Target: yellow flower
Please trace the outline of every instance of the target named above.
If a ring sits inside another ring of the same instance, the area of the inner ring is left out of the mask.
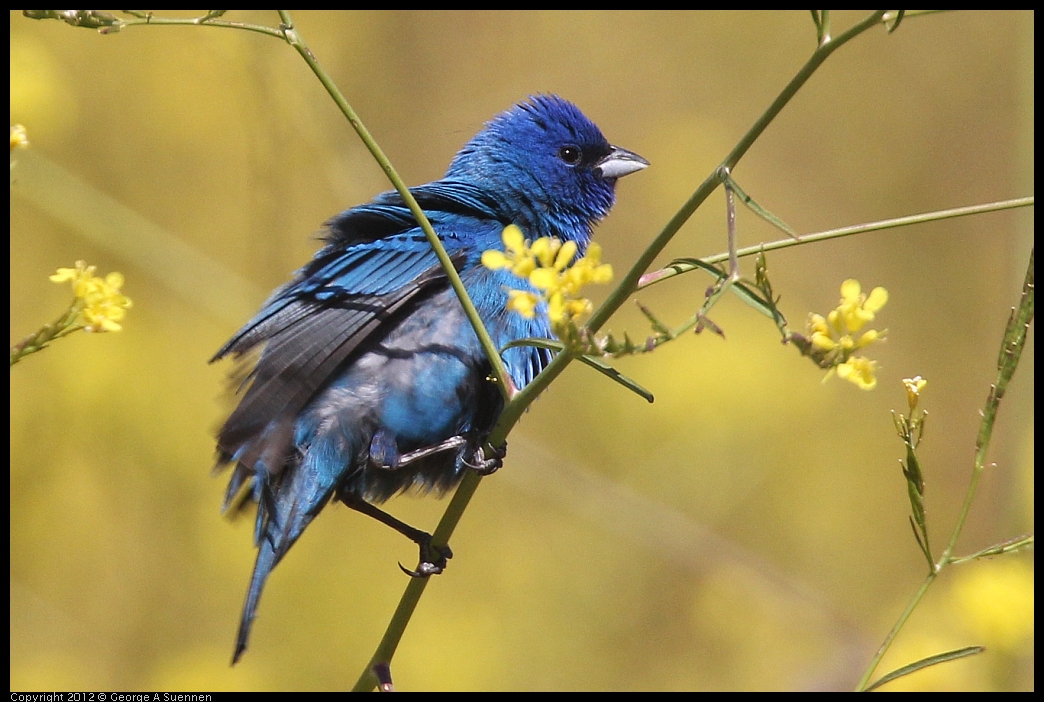
[[[847,361],[837,366],[836,370],[838,377],[848,380],[865,390],[871,390],[876,386],[877,380],[875,376],[876,366],[876,362],[862,357],[852,357]]]
[[[868,297],[862,294],[859,282],[849,278],[841,286],[841,299],[837,308],[830,311],[826,317],[816,314],[810,314],[806,323],[806,330],[801,345],[803,355],[809,356],[819,367],[830,370],[826,379],[834,373],[864,389],[872,389],[876,384],[876,362],[854,355],[860,350],[884,338],[885,332],[870,329],[860,334],[854,334],[866,325],[887,302],[887,291],[883,288],[875,288]]]
[[[832,338],[830,329],[825,318],[817,314],[810,314],[806,327],[809,333],[809,338],[812,344],[817,348],[824,351],[829,351],[835,348],[837,344]]]
[[[124,276],[117,272],[109,273],[104,279],[94,275],[95,266],[89,266],[83,261],[76,261],[74,268],[60,268],[49,279],[55,283],[71,282],[76,300],[74,304],[79,306],[81,315],[86,322],[84,329],[89,332],[118,331],[122,328],[119,323],[125,315],[126,310],[132,306],[131,300],[119,292],[124,283]]]
[[[536,268],[536,260],[533,253],[527,245],[522,232],[518,226],[513,224],[506,226],[502,233],[502,240],[505,247],[505,251],[488,250],[482,253],[481,261],[484,266],[492,270],[508,268],[517,276],[525,278]]]
[[[887,291],[881,287],[874,288],[868,297],[861,293],[861,285],[857,280],[849,279],[843,282],[841,289],[842,298],[837,309],[844,321],[847,328],[850,332],[858,331],[868,322],[873,320],[876,313],[887,303],[888,297]]]
[[[531,252],[543,268],[552,269],[559,272],[569,265],[576,253],[577,249],[576,242],[568,241],[564,243],[553,237],[541,237],[532,243]]]
[[[539,300],[535,294],[528,291],[508,290],[509,300],[506,309],[515,311],[528,319],[532,319],[535,315],[535,310]]]
[[[74,294],[77,299],[84,299],[91,283],[96,266],[88,266],[83,260],[75,262],[74,268],[61,268],[57,269],[56,273],[49,278],[52,282],[59,283],[70,281],[74,290]]]
[[[864,333],[855,344],[855,348],[861,348],[867,346],[881,338],[882,338],[883,332],[879,332],[871,329]]]
[[[580,296],[580,288],[589,283],[606,283],[612,279],[612,266],[600,263],[601,249],[596,243],[590,244],[586,255],[576,260],[578,245],[573,241],[561,241],[553,237],[542,237],[531,243],[526,241],[520,228],[509,224],[502,233],[503,251],[490,250],[483,252],[481,259],[484,266],[492,270],[508,269],[515,275],[528,281],[538,292],[509,290],[507,308],[532,319],[540,302],[545,302],[553,331],[562,339],[571,335],[571,326],[576,318],[590,311],[592,306],[589,300]]]
[[[918,404],[920,392],[926,387],[927,381],[918,375],[913,378],[906,378],[902,380],[906,390],[909,407],[912,413]]]
[[[591,301],[583,298],[577,299],[570,299],[559,289],[548,296],[548,316],[552,323],[552,327],[560,336],[565,326],[573,319],[589,312],[592,307]]]
[[[125,315],[125,311],[132,306],[131,300],[123,295],[119,291],[125,281],[121,273],[113,272],[107,275],[105,279],[97,278],[92,279],[87,293],[84,297],[85,305],[81,313],[88,323],[84,330],[90,332],[113,331],[120,331],[122,327],[119,323]]]

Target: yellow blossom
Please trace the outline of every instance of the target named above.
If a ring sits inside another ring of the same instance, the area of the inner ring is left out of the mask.
[[[504,251],[488,250],[482,253],[481,261],[484,266],[493,270],[506,268],[511,269],[512,273],[519,277],[525,278],[536,268],[536,260],[534,255],[527,245],[522,230],[514,224],[506,226],[502,233],[502,240],[505,247]]]
[[[535,310],[538,303],[538,299],[536,295],[530,292],[515,290],[508,291],[509,298],[507,309],[515,311],[528,319],[532,319],[535,315]]]
[[[80,309],[80,314],[86,322],[84,329],[89,332],[120,331],[122,327],[119,323],[125,315],[126,310],[132,306],[131,300],[119,292],[124,283],[124,276],[117,272],[110,273],[104,278],[94,276],[95,266],[89,266],[83,261],[76,261],[74,268],[60,268],[49,279],[55,283],[71,282],[74,291],[75,303]]]
[[[881,287],[874,288],[868,297],[861,293],[861,285],[857,280],[849,279],[842,284],[841,289],[842,298],[837,309],[844,321],[847,328],[850,332],[858,331],[868,322],[873,320],[876,313],[887,303],[888,297],[887,291]]]
[[[912,378],[906,378],[902,380],[906,390],[909,407],[912,413],[918,403],[920,393],[928,382],[919,375]]]
[[[809,333],[809,339],[814,346],[821,350],[827,351],[831,350],[836,346],[836,342],[832,339],[830,329],[825,318],[817,314],[810,314],[808,322],[806,326]]]
[[[882,333],[872,329],[864,333],[855,344],[855,348],[861,348],[869,345],[881,338]]]
[[[869,296],[862,294],[860,282],[849,278],[841,286],[841,298],[838,306],[826,315],[810,314],[806,323],[802,352],[822,368],[829,369],[828,378],[835,372],[840,377],[854,383],[864,389],[872,389],[876,384],[876,363],[855,355],[860,350],[884,338],[885,332],[869,329],[856,335],[888,301],[887,291],[880,287],[874,289]]]
[[[132,306],[131,300],[123,295],[119,291],[125,281],[121,273],[113,272],[107,275],[105,279],[95,278],[91,281],[88,292],[84,297],[85,305],[81,313],[88,323],[84,330],[90,332],[113,331],[120,331],[122,328],[119,322],[125,315],[125,311]]]
[[[585,256],[577,259],[578,246],[575,241],[562,241],[553,237],[541,237],[531,243],[525,240],[521,229],[510,224],[502,233],[503,251],[490,250],[483,252],[481,260],[484,266],[493,270],[509,269],[513,274],[527,281],[537,292],[509,290],[507,308],[532,319],[540,302],[545,302],[553,331],[561,338],[568,336],[574,319],[590,311],[592,306],[589,300],[580,296],[580,288],[589,283],[605,283],[612,279],[612,266],[600,263],[601,249],[597,244],[590,244]]]
[[[12,366],[28,355],[41,351],[56,340],[81,330],[91,332],[121,331],[120,322],[132,304],[130,299],[120,293],[125,278],[119,272],[113,272],[102,278],[94,275],[95,267],[89,266],[83,261],[77,261],[72,268],[59,268],[49,279],[56,283],[70,283],[74,293],[73,301],[55,322],[46,325],[11,348],[10,362]]]
[[[848,380],[865,390],[872,390],[876,385],[877,381],[875,376],[876,366],[876,362],[862,357],[853,357],[836,367],[838,377]]]
[[[74,268],[61,268],[57,269],[56,273],[49,278],[52,282],[59,283],[70,281],[74,290],[74,294],[77,299],[84,299],[91,283],[96,266],[88,266],[83,260],[75,262]]]

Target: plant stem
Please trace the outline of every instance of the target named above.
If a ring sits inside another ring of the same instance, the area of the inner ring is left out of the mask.
[[[282,30],[287,42],[295,48],[316,75],[400,195],[418,223],[436,254],[478,337],[490,363],[499,389],[506,403],[511,397],[509,377],[498,350],[485,327],[466,290],[448,254],[421,208],[384,153],[339,89],[294,27],[288,11],[278,10],[283,23]]]
[[[770,251],[874,231],[878,231],[934,221],[1023,207],[1034,205],[1034,196],[1026,197],[912,215],[834,229],[800,236],[796,238],[786,238],[742,248],[737,250],[738,257],[746,257],[766,251]],[[641,276],[635,290],[640,290],[678,275],[695,270],[700,267],[683,261],[674,261],[661,269]],[[699,259],[705,263],[714,264],[728,260],[729,253],[725,252]]]
[[[897,635],[942,569],[953,562],[952,555],[967,518],[976,493],[978,483],[986,464],[985,460],[995,424],[997,411],[1007,385],[1016,370],[1026,338],[1026,330],[1033,317],[1034,307],[1034,254],[1031,252],[1019,307],[1013,310],[1002,340],[998,363],[998,377],[996,383],[992,385],[982,415],[978,436],[972,474],[962,508],[946,549],[889,633],[868,666],[856,687],[856,691],[866,690],[871,676]]]

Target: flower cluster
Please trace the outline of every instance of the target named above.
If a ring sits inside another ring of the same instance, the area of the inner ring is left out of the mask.
[[[85,321],[84,330],[90,332],[120,331],[122,328],[119,322],[124,318],[126,309],[132,306],[131,300],[119,292],[124,282],[124,276],[117,272],[110,273],[104,278],[94,276],[96,266],[88,266],[82,261],[77,261],[74,268],[59,268],[55,275],[50,276],[50,280],[56,283],[71,282],[75,297],[74,306]]]
[[[838,307],[830,312],[826,318],[817,314],[810,314],[806,327],[808,346],[808,355],[820,366],[866,390],[876,387],[876,362],[855,354],[860,350],[884,338],[885,333],[870,329],[858,334],[866,324],[874,319],[877,312],[887,303],[889,293],[882,287],[874,288],[868,296],[862,293],[860,283],[853,279],[847,279],[841,286],[841,299]]]
[[[576,318],[590,311],[592,302],[580,296],[580,288],[589,283],[608,283],[613,277],[611,265],[600,263],[601,249],[595,242],[589,245],[586,255],[576,260],[577,246],[573,240],[564,242],[552,237],[542,237],[531,243],[525,240],[520,228],[513,224],[506,226],[502,234],[504,251],[490,250],[484,252],[481,259],[484,266],[492,270],[507,269],[520,278],[526,279],[538,291],[509,290],[508,308],[528,318],[534,317],[541,302],[545,303],[553,331],[564,341],[574,336]]]

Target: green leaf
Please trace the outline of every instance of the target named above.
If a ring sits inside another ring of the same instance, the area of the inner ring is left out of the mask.
[[[742,282],[738,282],[728,288],[747,304],[771,319],[775,319],[775,307],[764,299],[758,292],[747,284]],[[703,270],[714,276],[719,280],[723,280],[727,275],[715,266],[696,258],[680,258],[671,261],[665,268],[677,265],[689,266]]]
[[[986,650],[984,646],[971,646],[934,655],[909,664],[887,674],[870,685],[863,691],[871,691],[891,681],[928,667],[942,663],[982,653]]]
[[[590,355],[582,355],[577,357],[579,361],[598,371],[607,377],[637,394],[650,403],[654,402],[654,397],[652,393],[601,359]],[[560,342],[541,338],[527,338],[508,343],[502,350],[515,347],[532,347],[543,348],[558,352],[562,351],[564,345]]]
[[[1024,534],[1006,540],[975,553],[967,556],[950,558],[948,562],[956,564],[973,560],[1016,552],[1034,546],[1034,534]]]
[[[916,541],[920,549],[927,560],[930,572],[935,572],[935,565],[931,554],[925,543],[922,539],[912,516],[908,518]]]
[[[511,348],[520,347],[532,347],[548,349],[557,352],[563,351],[563,343],[545,338],[526,338],[510,342],[501,348],[501,351]]]
[[[665,336],[671,336],[671,329],[668,327],[655,317],[651,310],[644,305],[639,301],[635,299],[635,303],[643,314],[649,321],[653,329],[657,332]]]
[[[596,357],[588,355],[583,355],[578,357],[580,361],[594,369],[628,389],[642,397],[650,403],[654,403],[654,398],[653,394],[638,384],[638,383],[624,375],[612,366]]]
[[[761,206],[742,190],[735,180],[730,177],[727,180],[729,186],[734,190],[736,195],[740,198],[741,202],[757,215],[778,229],[795,239],[800,240],[800,237],[795,230],[788,225],[779,218]]]
[[[1030,258],[1018,309],[1013,309],[1007,324],[997,364],[1000,371],[997,386],[997,399],[1002,397],[1019,361],[1027,336],[1029,326],[1034,316],[1035,290],[1034,255],[1035,251],[1031,250]]]
[[[906,10],[898,10],[896,15],[894,19],[889,22],[886,22],[887,33],[890,34],[894,32],[899,26],[903,19],[905,15]]]

